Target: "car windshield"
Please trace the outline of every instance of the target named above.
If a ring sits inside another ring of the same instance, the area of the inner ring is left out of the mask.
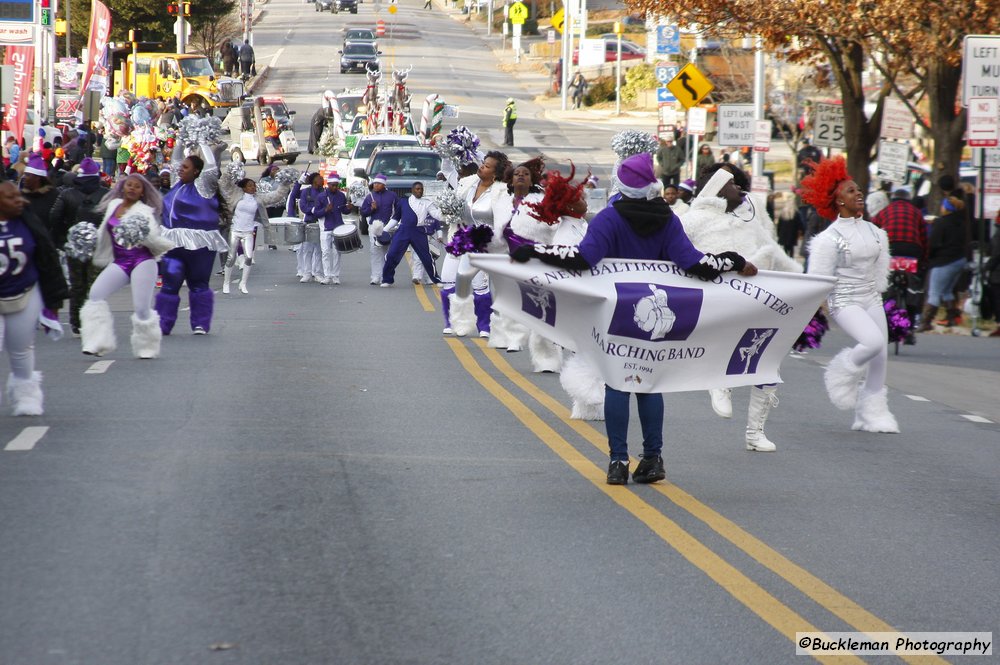
[[[362,141],[358,144],[354,157],[356,159],[366,159],[370,157],[376,147],[403,147],[412,146],[417,142],[412,138],[409,140],[397,139],[385,139]]]
[[[354,43],[346,46],[344,50],[344,55],[366,55],[373,56],[377,54],[374,45],[366,43]]]
[[[287,108],[283,102],[267,102],[263,109],[272,111],[273,115],[276,117],[288,117],[288,112]]]
[[[351,121],[357,116],[358,108],[361,103],[361,96],[346,96],[337,98],[337,103],[341,113],[342,119],[346,121]]]
[[[421,177],[435,178],[441,166],[441,158],[438,154],[421,152],[413,154],[400,154],[378,155],[373,159],[370,167],[371,173],[381,173],[390,178]]]
[[[373,32],[369,30],[348,30],[345,36],[345,40],[374,40],[375,36]]]
[[[187,77],[208,76],[214,76],[214,71],[207,58],[203,57],[197,58],[185,58],[179,59],[179,64],[183,75]]]

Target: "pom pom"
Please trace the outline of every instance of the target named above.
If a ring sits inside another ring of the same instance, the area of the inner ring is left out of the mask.
[[[617,155],[620,160],[645,152],[645,153],[654,154],[658,148],[659,143],[655,137],[649,133],[636,130],[624,130],[614,135],[611,140],[611,148]]]
[[[435,142],[434,149],[446,159],[450,160],[457,169],[465,164],[476,163],[480,162],[479,153],[480,141],[477,135],[464,125],[457,127],[450,132],[444,141]]]
[[[813,349],[820,348],[822,338],[829,329],[829,324],[822,310],[818,310],[814,316],[797,339],[793,345],[793,349],[799,353],[807,349]]]
[[[245,169],[242,162],[229,162],[225,167],[227,176],[230,178],[233,183],[237,183],[245,177]],[[260,186],[258,182],[258,191]]]
[[[833,220],[839,216],[835,203],[836,192],[842,183],[851,179],[846,167],[846,162],[842,156],[830,159],[823,159],[818,164],[807,160],[806,165],[813,167],[813,172],[809,175],[802,179],[798,193],[805,202],[813,206],[819,215],[826,219]]]
[[[301,172],[294,168],[290,167],[284,167],[278,171],[274,177],[275,181],[282,185],[290,187],[292,185],[300,178]]]
[[[460,227],[446,247],[447,251],[456,257],[468,253],[485,253],[493,236],[493,228],[487,225],[474,225]]]
[[[572,214],[571,210],[581,199],[587,179],[585,178],[579,183],[573,185],[572,181],[575,174],[575,166],[571,161],[571,171],[568,177],[564,178],[557,170],[550,171],[547,175],[544,199],[539,203],[526,203],[531,211],[530,216],[543,223],[550,225],[557,224],[562,216]]]
[[[912,327],[912,322],[906,310],[896,306],[896,302],[893,298],[884,302],[884,308],[886,315],[888,334],[888,342],[894,343],[903,341],[911,331]]]
[[[354,205],[360,205],[369,192],[369,191],[364,182],[360,180],[353,180],[348,187],[348,197]]]
[[[147,220],[141,217],[126,215],[113,230],[113,233],[116,243],[125,248],[132,248],[138,245],[149,235],[150,227]]]
[[[193,150],[204,144],[212,145],[218,142],[222,131],[221,119],[214,117],[208,117],[202,118],[189,115],[181,121],[177,135],[178,140],[187,148]]]
[[[450,224],[456,224],[460,221],[462,213],[464,209],[464,201],[458,198],[454,191],[447,189],[436,199],[435,203],[440,211],[441,215],[440,217],[441,221]]]
[[[66,254],[73,259],[84,262],[89,261],[92,257],[96,246],[98,230],[95,225],[89,222],[80,222],[71,227],[68,232],[67,241],[64,247]]]

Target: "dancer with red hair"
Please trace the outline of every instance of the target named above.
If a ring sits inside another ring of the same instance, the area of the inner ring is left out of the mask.
[[[858,343],[854,346],[844,349],[833,358],[825,370],[824,381],[831,401],[838,409],[855,409],[855,419],[852,429],[873,432],[899,432],[898,423],[888,408],[886,385],[888,333],[881,295],[887,289],[889,268],[889,243],[886,233],[863,218],[865,200],[864,193],[847,171],[845,160],[840,157],[807,164],[815,170],[802,180],[800,194],[821,216],[834,221],[827,229],[813,238],[809,245],[809,273],[833,276],[838,280],[828,299],[828,307],[833,320]]]

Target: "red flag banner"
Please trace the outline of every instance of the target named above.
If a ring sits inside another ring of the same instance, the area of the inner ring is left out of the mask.
[[[31,94],[31,80],[34,63],[34,46],[7,46],[5,52],[4,65],[14,65],[14,92],[12,100],[6,107],[5,121],[9,130],[18,142],[22,139],[27,116],[27,108]]]
[[[81,83],[81,94],[85,94],[87,90],[97,90],[103,93],[107,92],[109,74],[108,70],[107,49],[111,28],[111,14],[107,7],[99,0],[93,0],[88,45],[88,56],[87,63]]]

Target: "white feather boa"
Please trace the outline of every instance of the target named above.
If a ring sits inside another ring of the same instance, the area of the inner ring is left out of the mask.
[[[743,221],[725,211],[726,201],[718,197],[697,197],[692,202],[690,209],[680,218],[686,234],[696,248],[703,252],[716,253],[735,251],[755,265],[758,269],[802,273],[802,266],[788,256],[757,220]]]

